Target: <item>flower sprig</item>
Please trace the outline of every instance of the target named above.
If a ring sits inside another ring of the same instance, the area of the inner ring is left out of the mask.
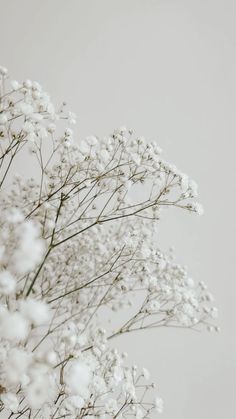
[[[76,120],[75,115],[67,111],[64,103],[57,111],[47,94],[38,83],[27,80],[21,83],[9,80],[7,70],[0,66],[0,354],[0,410],[8,418],[101,418],[151,418],[154,411],[162,412],[163,400],[153,394],[155,386],[151,383],[148,371],[126,363],[126,354],[121,354],[113,347],[116,337],[132,332],[163,327],[181,327],[197,330],[202,326],[219,331],[212,321],[217,315],[217,309],[212,305],[213,299],[203,282],[195,283],[185,268],[176,262],[172,252],[163,253],[157,244],[157,228],[163,209],[173,207],[202,215],[202,207],[197,201],[197,184],[162,158],[160,149],[155,142],[147,142],[143,137],[135,137],[132,131],[122,127],[106,137],[89,136],[84,141],[75,142],[72,127]],[[35,170],[29,178],[13,173],[17,154],[24,156],[27,149]],[[116,327],[119,315],[126,308],[127,318]],[[107,317],[111,318],[111,324],[104,329]]]

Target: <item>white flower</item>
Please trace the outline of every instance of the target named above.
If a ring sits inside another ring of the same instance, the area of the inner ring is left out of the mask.
[[[86,138],[87,143],[91,146],[92,146],[96,145],[98,141],[96,137],[94,136],[90,136]]]
[[[82,397],[83,398],[87,398],[89,394],[89,390],[88,388],[91,381],[91,371],[89,367],[84,363],[78,360],[71,362],[70,365],[65,374],[65,383],[68,390],[69,394],[74,395],[78,395]]]
[[[209,325],[217,313],[211,303],[212,299],[203,283],[195,285],[188,275],[186,268],[176,263],[172,251],[164,254],[156,246],[157,222],[163,209],[175,205],[202,214],[202,207],[192,200],[197,194],[197,185],[173,165],[161,159],[159,148],[155,142],[148,142],[142,137],[134,137],[132,132],[123,126],[104,138],[90,136],[77,144],[72,142],[73,132],[67,125],[75,122],[75,114],[65,112],[65,102],[56,112],[49,95],[38,83],[27,80],[22,83],[8,80],[6,69],[0,68],[0,121],[1,149],[4,159],[1,182],[5,182],[0,193],[0,376],[2,391],[0,397],[4,417],[23,411],[30,412],[39,419],[55,416],[73,418],[83,413],[94,419],[108,419],[114,416],[142,419],[155,407],[159,413],[163,408],[163,401],[159,398],[152,404],[146,397],[146,392],[155,386],[145,382],[151,376],[146,369],[140,371],[135,365],[127,366],[125,355],[110,347],[109,334],[116,335],[123,331],[150,327],[154,324],[190,327],[203,324]],[[14,167],[14,156],[20,152],[24,144],[33,156],[35,178],[6,175],[6,183],[4,175],[9,159]],[[108,336],[102,326],[107,308],[128,314],[122,329],[118,329],[111,323]],[[219,330],[213,324],[209,330]],[[55,126],[60,118],[62,126]]]
[[[1,394],[1,399],[4,405],[4,407],[8,409],[14,413],[17,413],[18,409],[19,403],[17,396],[13,393],[9,392],[7,393],[5,393]]]
[[[20,102],[17,107],[18,112],[23,114],[26,115],[32,114],[33,110],[33,107],[29,104],[24,102]]]
[[[48,125],[47,129],[49,133],[52,133],[56,131],[56,125],[52,123]]]
[[[0,337],[10,340],[14,340],[19,341],[23,340],[27,337],[29,330],[29,324],[27,320],[18,312],[10,312],[7,310],[2,310],[2,312],[0,312]]]
[[[186,284],[189,288],[193,288],[194,286],[194,280],[191,278],[187,278],[186,280]]]
[[[35,127],[30,121],[26,121],[23,125],[23,127],[22,128],[25,133],[30,134],[28,133],[33,133],[35,129]]]
[[[65,133],[65,135],[69,137],[73,136],[73,130],[69,128],[66,128]]]
[[[15,291],[16,285],[16,281],[12,274],[9,271],[5,270],[4,271],[0,271],[0,294],[7,295],[11,294]]]
[[[98,375],[95,375],[93,378],[92,383],[94,391],[99,394],[99,393],[103,393],[105,394],[107,390],[107,387],[104,378]]]
[[[72,412],[74,412],[74,409],[80,409],[84,407],[85,403],[84,399],[82,397],[78,396],[70,396],[66,398],[62,405],[63,407]]]
[[[47,112],[50,114],[51,118],[55,120],[57,119],[57,115],[55,113],[55,109],[52,103],[47,103],[47,102],[45,103]]]
[[[189,179],[187,175],[186,174],[182,174],[181,177],[181,187],[184,193],[188,190],[189,184]]]
[[[20,302],[20,310],[21,314],[29,320],[33,325],[37,326],[45,324],[50,320],[51,316],[50,309],[48,305],[42,301],[37,301],[29,298]]]
[[[200,216],[204,214],[204,210],[202,205],[200,203],[196,202],[192,203],[189,206],[191,209],[192,210],[198,214]]]
[[[56,365],[57,361],[58,361],[58,357],[55,351],[50,351],[45,354],[45,361],[50,365]]]
[[[12,260],[14,268],[18,273],[23,274],[28,272],[35,267],[35,266],[40,260],[43,254],[44,248],[43,241],[38,238],[38,230],[32,221],[27,221],[17,227],[17,231],[19,235],[20,240],[18,249],[14,254]]]
[[[81,141],[79,145],[79,148],[82,154],[88,154],[90,149],[89,148],[89,147],[86,141]]]
[[[122,367],[117,365],[118,366],[115,366],[113,371],[113,375],[116,385],[122,381],[124,375]]]
[[[198,187],[197,183],[193,180],[190,180],[189,183],[189,189],[191,193],[191,194],[193,197],[197,197],[198,195]]]
[[[27,137],[28,141],[32,143],[36,143],[35,142],[37,138],[37,135],[33,132],[32,132],[28,134]]]
[[[12,348],[9,352],[6,360],[4,364],[4,374],[7,378],[7,382],[9,382],[9,384],[18,384],[23,382],[21,381],[25,381],[25,377],[28,373],[28,368],[30,364],[31,360],[31,356],[24,349],[16,348]]]
[[[76,117],[75,113],[71,112],[68,112],[68,119],[69,123],[73,125],[76,124]]]
[[[51,388],[50,387],[51,384],[48,376],[42,374],[37,377],[35,377],[31,383],[27,386],[26,393],[27,400],[30,406],[34,409],[40,409],[43,405],[45,403],[49,400],[51,395],[50,392]]]
[[[17,208],[10,208],[8,212],[6,217],[8,222],[11,223],[16,224],[20,223],[24,220],[24,216],[22,212]]]
[[[124,392],[127,397],[131,397],[131,398],[135,399],[136,396],[135,387],[131,381],[128,380],[123,383],[123,387],[122,387]]]
[[[37,81],[33,81],[32,86],[33,89],[36,90],[40,91],[41,92],[42,91],[42,87]]]
[[[136,412],[135,419],[140,419],[144,418],[144,414],[142,410],[139,408],[138,408]]]
[[[212,307],[210,311],[210,314],[213,319],[216,319],[218,316],[218,309],[216,307]]]
[[[32,81],[27,79],[27,81],[26,79],[23,83],[23,86],[27,88],[27,89],[31,89],[32,87]]]
[[[155,400],[155,409],[156,409],[158,413],[162,413],[163,412],[164,404],[163,400],[161,398],[157,397]]]
[[[149,380],[150,378],[150,372],[145,368],[143,368],[142,373],[143,371],[143,375],[145,379],[145,380]]]
[[[106,163],[109,159],[110,157],[108,151],[106,149],[102,149],[100,152],[100,154],[99,154],[101,159]]]
[[[15,80],[13,80],[12,79],[11,84],[13,90],[18,90],[21,86],[19,82]]]

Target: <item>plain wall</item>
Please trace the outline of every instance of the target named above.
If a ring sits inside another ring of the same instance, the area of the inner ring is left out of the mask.
[[[235,266],[235,202],[236,66],[236,4],[234,0],[13,0],[0,0],[0,63],[8,68],[12,77],[19,80],[28,78],[39,81],[51,95],[58,104],[65,99],[78,116],[77,137],[93,134],[101,136],[108,134],[115,128],[124,125],[135,130],[137,134],[158,142],[164,151],[164,156],[198,181],[201,201],[205,208],[205,215],[200,218],[175,210],[170,210],[165,213],[160,225],[160,245],[165,249],[174,244],[179,261],[188,266],[193,277],[197,280],[205,280],[214,295],[220,312],[219,324],[222,330],[221,334],[196,333],[182,330],[163,330],[130,336],[116,344],[121,348],[125,348],[137,365],[146,366],[151,372],[165,403],[164,419],[212,419],[233,418],[235,413],[235,379],[236,369],[235,346],[235,309],[236,289]]]

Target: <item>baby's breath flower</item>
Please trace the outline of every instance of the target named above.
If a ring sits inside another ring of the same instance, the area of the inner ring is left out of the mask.
[[[163,411],[164,404],[162,399],[158,397],[155,399],[155,407],[158,413],[162,413]]]
[[[213,298],[202,281],[196,283],[188,273],[187,268],[177,263],[172,250],[164,254],[158,246],[158,225],[163,211],[170,207],[176,207],[199,214],[203,212],[201,205],[192,201],[197,195],[197,186],[195,182],[161,157],[161,150],[155,141],[149,142],[123,126],[104,138],[91,135],[77,142],[70,125],[76,122],[76,115],[67,111],[65,102],[57,112],[49,95],[39,83],[28,80],[22,82],[8,81],[7,70],[0,66],[0,83],[5,95],[0,96],[0,140],[1,144],[0,165],[0,322],[0,395],[2,414],[21,416],[24,411],[39,419],[64,417],[73,419],[87,415],[92,419],[106,419],[125,416],[137,419],[150,418],[154,410],[161,413],[163,409],[163,400],[159,397],[150,402],[155,385],[149,382],[150,376],[148,371],[128,362],[126,353],[121,353],[110,343],[113,338],[138,330],[164,326],[174,326],[198,329],[203,325],[210,331],[220,331],[214,322],[218,310],[212,306]],[[30,152],[28,172],[33,167],[32,176],[18,175],[13,176],[15,159],[25,147]],[[115,325],[112,313],[122,311],[127,317],[123,324]],[[107,323],[107,332],[102,326]]]
[[[4,271],[0,271],[0,295],[8,295],[12,294],[15,290],[16,286],[16,280],[10,272],[6,270],[2,270]]]

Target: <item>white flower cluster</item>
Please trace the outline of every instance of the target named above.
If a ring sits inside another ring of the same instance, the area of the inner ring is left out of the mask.
[[[218,312],[212,305],[213,298],[202,282],[196,283],[189,277],[186,269],[175,262],[172,251],[165,255],[158,247],[156,231],[162,210],[171,206],[202,214],[202,206],[194,200],[197,196],[197,184],[178,169],[161,158],[161,149],[153,142],[147,142],[141,137],[135,138],[133,132],[122,127],[103,139],[91,136],[76,144],[71,126],[75,122],[75,114],[65,111],[64,104],[57,112],[39,84],[28,80],[22,83],[8,80],[7,70],[0,66],[0,307],[0,411],[12,418],[62,418],[119,419],[131,417],[138,419],[152,417],[154,411],[161,413],[163,409],[162,399],[152,394],[154,387],[145,368],[140,371],[135,365],[127,367],[126,354],[121,354],[109,343],[120,335],[144,329],[175,326],[195,329],[204,324],[209,330],[218,329],[211,322]],[[25,148],[29,150],[40,171],[40,177],[26,179],[19,175],[9,176],[14,166],[15,156]],[[128,307],[126,321],[116,328],[120,311]],[[55,123],[59,119],[67,122],[57,130]],[[107,317],[115,320],[103,328]]]

